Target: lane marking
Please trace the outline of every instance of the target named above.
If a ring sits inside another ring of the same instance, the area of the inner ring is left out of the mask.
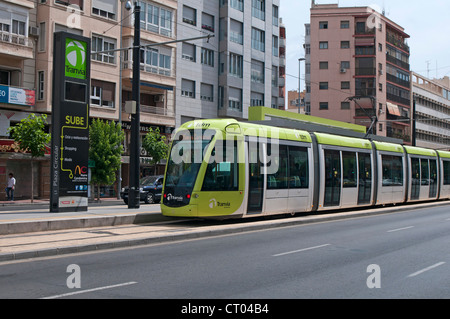
[[[286,252],[278,254],[272,255],[274,257],[282,256],[285,255],[292,254],[296,253],[310,250],[325,247],[331,245],[329,244],[325,244],[323,245],[322,245],[311,247],[306,248],[298,250]]]
[[[42,299],[55,299],[73,295],[81,294],[96,291],[110,289],[124,286],[136,284],[138,282],[129,282],[125,283],[107,286],[95,288],[84,290],[76,291],[74,292],[57,295],[41,298]]]
[[[389,230],[386,232],[393,232],[409,229],[415,227],[413,226],[407,226],[409,227],[398,228],[398,229]]]
[[[414,277],[420,274],[437,267],[442,265],[446,263],[444,262],[441,262],[437,263],[433,265],[418,271],[407,276],[408,277]]]

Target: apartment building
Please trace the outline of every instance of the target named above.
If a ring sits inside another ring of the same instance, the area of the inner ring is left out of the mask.
[[[414,105],[415,133],[415,144],[418,146],[444,150],[450,150],[450,78],[447,76],[441,79],[431,79],[413,72],[412,73],[412,89]]]
[[[202,35],[215,35],[209,39],[179,43],[177,50],[176,126],[193,119],[225,117],[244,119],[248,118],[248,107],[264,105],[275,108],[284,107],[285,100],[279,94],[285,90],[280,88],[280,83],[284,85],[284,81],[280,80],[280,31],[279,12],[280,0],[254,0],[250,1],[236,0],[202,1],[198,0],[178,1],[178,11],[177,30],[179,40]],[[281,73],[284,76],[284,68]]]
[[[411,144],[411,87],[409,57],[410,51],[407,41],[409,36],[402,27],[382,14],[369,7],[340,7],[336,4],[316,4],[312,0],[310,23],[306,25],[306,41],[305,45],[306,67],[306,106],[311,115],[362,125],[369,127],[373,124],[372,119],[376,117],[378,121],[373,127],[373,134],[401,139],[407,144]]]
[[[0,158],[0,180],[5,178],[10,171],[14,172],[18,182],[16,197],[30,197],[29,176],[31,172],[28,156],[14,152],[14,146],[7,133],[7,129],[32,113],[48,115],[48,122],[51,127],[52,98],[53,34],[59,31],[65,31],[90,38],[92,52],[103,52],[91,55],[90,117],[116,121],[121,124],[126,134],[125,151],[122,161],[122,184],[128,183],[128,174],[130,130],[131,122],[130,115],[124,111],[124,101],[131,100],[132,84],[132,50],[112,51],[104,51],[131,47],[133,43],[134,29],[134,21],[133,8],[126,8],[126,0],[0,0],[0,7]],[[151,128],[159,128],[162,134],[169,136],[175,127],[175,105],[174,101],[176,81],[175,65],[176,59],[176,44],[159,45],[176,39],[177,0],[139,1],[140,8],[141,45],[158,44],[141,49],[140,66],[141,138]],[[35,197],[49,198],[49,162],[42,158],[39,165],[35,165]],[[149,174],[151,168],[148,164],[148,156],[141,151],[141,170],[143,175]],[[115,196],[117,189],[112,187],[105,192]]]

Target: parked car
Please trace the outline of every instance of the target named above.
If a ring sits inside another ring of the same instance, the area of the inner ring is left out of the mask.
[[[143,201],[148,204],[155,203],[159,203],[161,199],[162,188],[163,184],[163,178],[162,174],[157,176],[147,176],[140,179],[140,201]],[[128,196],[129,186],[121,189],[120,196],[124,200],[125,204],[128,204]]]

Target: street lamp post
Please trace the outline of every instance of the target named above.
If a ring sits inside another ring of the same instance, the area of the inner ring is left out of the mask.
[[[298,59],[299,63],[299,80],[298,87],[299,85],[298,91],[299,89],[298,96],[298,113],[300,113],[301,99],[301,61],[305,61],[307,59],[303,58],[300,58]]]
[[[140,7],[135,1],[134,8],[134,33],[133,56],[133,67],[132,90],[132,100],[136,102],[135,112],[132,112],[131,117],[131,131],[130,152],[129,189],[128,208],[140,208],[140,187],[139,183],[140,167]]]

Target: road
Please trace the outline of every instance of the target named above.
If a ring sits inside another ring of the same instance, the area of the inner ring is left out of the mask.
[[[449,206],[443,206],[388,214],[309,224],[153,245],[24,261],[0,263],[0,298],[135,298],[228,299],[329,298],[439,298],[450,299],[450,213]],[[78,283],[80,288],[67,288]]]

